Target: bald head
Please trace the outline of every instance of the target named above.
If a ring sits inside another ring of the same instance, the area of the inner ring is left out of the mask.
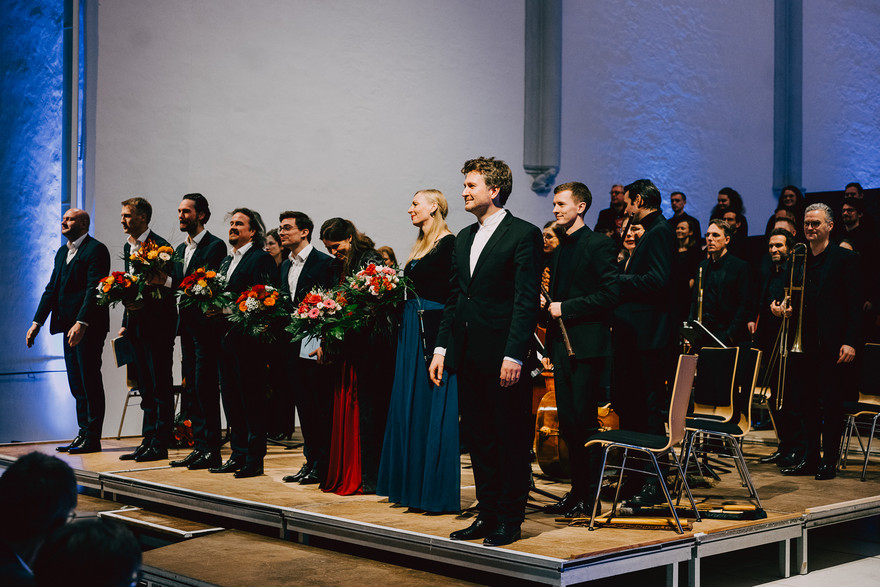
[[[88,232],[90,224],[90,218],[88,213],[83,210],[75,208],[70,208],[64,215],[61,222],[62,230],[62,235],[66,237],[71,242],[76,240]]]

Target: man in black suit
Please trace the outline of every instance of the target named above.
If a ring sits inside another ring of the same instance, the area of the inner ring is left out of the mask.
[[[649,179],[640,179],[626,186],[625,191],[626,213],[632,215],[632,222],[641,224],[646,231],[638,242],[627,265],[620,275],[620,302],[614,313],[612,403],[619,416],[621,429],[654,434],[665,434],[663,411],[668,408],[668,395],[665,381],[672,346],[671,295],[670,277],[675,247],[674,233],[660,212],[661,196],[656,186]],[[654,483],[646,483],[637,502],[653,503],[662,500],[662,493]]]
[[[177,323],[176,302],[169,283],[161,285],[148,285],[143,293],[143,299],[127,304],[119,336],[125,335],[131,342],[134,351],[138,385],[141,395],[141,407],[143,412],[142,443],[132,452],[120,456],[120,460],[134,460],[138,462],[147,462],[167,459],[167,450],[171,440],[174,416],[172,368],[174,341]],[[170,246],[167,240],[152,232],[149,227],[152,211],[150,203],[145,198],[135,197],[122,202],[121,221],[124,231],[128,236],[124,246],[125,271],[131,271],[129,255],[149,241],[159,246]]]
[[[222,342],[221,369],[221,391],[230,429],[231,458],[218,467],[208,469],[213,473],[235,473],[236,479],[263,475],[263,460],[266,453],[266,407],[267,393],[266,380],[267,358],[265,343],[234,329],[229,329]],[[227,281],[225,290],[236,297],[254,285],[277,286],[278,270],[272,256],[263,249],[265,238],[265,227],[258,213],[248,208],[238,208],[231,213],[229,229],[229,242],[234,250],[224,260],[220,269]]]
[[[50,333],[64,333],[63,343],[64,355],[70,389],[75,401],[79,433],[70,444],[57,447],[57,451],[77,454],[101,451],[101,437],[105,408],[105,397],[101,371],[103,346],[109,327],[109,308],[97,305],[96,288],[99,280],[110,274],[110,257],[107,247],[87,234],[91,219],[85,211],[71,208],[63,215],[60,232],[69,241],[56,252],[53,272],[42,296],[26,338],[27,347],[31,347],[42,325],[51,312]]]
[[[169,462],[172,467],[186,467],[190,469],[205,469],[221,465],[220,447],[221,443],[220,397],[219,387],[220,341],[225,330],[218,328],[217,322],[206,318],[196,307],[180,308],[178,330],[181,345],[183,378],[185,382],[183,401],[183,410],[192,424],[194,443],[194,450],[182,459]],[[204,228],[211,215],[208,201],[201,193],[192,193],[184,196],[178,208],[179,226],[181,231],[187,233],[187,239],[177,247],[175,255],[183,261],[175,264],[173,275],[157,275],[155,281],[162,284],[170,284],[176,289],[184,278],[200,268],[218,270],[227,253],[225,242]]]
[[[513,217],[504,207],[512,188],[512,172],[503,161],[483,157],[466,162],[462,170],[465,177],[463,194],[465,210],[474,214],[478,222],[462,230],[456,239],[451,272],[451,293],[445,308],[430,369],[431,380],[439,386],[445,366],[458,376],[462,431],[471,453],[480,515],[469,528],[453,532],[449,538],[456,540],[483,538],[486,545],[499,546],[518,540],[530,484],[529,450],[530,440],[525,431],[531,424],[531,385],[529,361],[534,361],[532,344],[538,313],[542,247],[541,231],[529,223]]]
[[[668,221],[673,231],[680,222],[685,221],[693,222],[696,228],[694,238],[700,234],[700,224],[698,220],[684,211],[687,201],[686,195],[683,192],[677,191],[670,194],[670,204],[673,214]]]
[[[619,293],[617,274],[617,249],[613,240],[586,227],[582,218],[592,203],[591,191],[581,182],[570,182],[554,188],[554,213],[558,225],[567,231],[551,258],[549,292],[552,300],[546,309],[553,320],[548,323],[546,347],[554,367],[554,375],[560,431],[569,448],[572,479],[572,489],[562,500],[544,509],[549,513],[560,514],[566,517],[586,517],[592,513],[592,500],[599,486],[600,463],[596,448],[584,449],[588,437],[598,432],[597,407],[611,347],[611,318]],[[573,355],[569,353],[560,331],[560,322],[564,323]]]
[[[302,358],[303,340],[289,345],[287,363],[289,394],[297,398],[289,403],[292,410],[294,403],[299,413],[300,426],[303,435],[305,463],[297,473],[285,476],[282,481],[312,484],[323,482],[326,476],[330,447],[332,412],[332,394],[322,366],[318,366],[316,358]],[[333,258],[315,249],[310,242],[314,224],[307,214],[297,211],[281,212],[279,219],[279,233],[281,244],[290,254],[281,265],[280,289],[291,296],[294,306],[315,288],[331,289],[334,279]]]
[[[626,206],[623,200],[624,192],[624,186],[620,184],[615,184],[611,187],[610,194],[610,200],[609,207],[600,211],[597,220],[594,230],[598,232],[604,232],[606,229],[613,230],[613,234],[622,238],[621,234],[626,220],[625,210]]]
[[[800,462],[782,470],[783,475],[815,475],[815,480],[829,480],[835,477],[844,422],[843,405],[847,392],[843,384],[852,380],[847,371],[851,369],[861,338],[861,285],[857,256],[853,252],[840,247],[830,238],[834,218],[829,206],[817,202],[805,208],[804,233],[809,248],[806,260],[802,323],[803,340],[802,385],[786,385],[786,400],[799,412],[793,417],[802,424],[798,442],[804,450],[804,457]],[[774,301],[770,307],[776,317],[792,313],[790,309]],[[781,300],[778,290],[772,297]]]

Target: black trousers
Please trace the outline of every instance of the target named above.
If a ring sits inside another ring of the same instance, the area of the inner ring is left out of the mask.
[[[457,371],[461,417],[461,428],[463,439],[469,449],[473,466],[480,518],[517,525],[522,523],[531,481],[531,473],[529,449],[533,436],[527,433],[534,425],[531,409],[532,380],[524,368],[519,382],[513,386],[504,388],[499,385],[500,364],[498,372],[487,374],[465,364]]]
[[[554,378],[560,433],[568,446],[571,466],[572,482],[572,493],[584,498],[593,496],[600,482],[599,476],[601,464],[600,458],[601,454],[597,446],[585,449],[584,445],[589,437],[598,432],[598,416],[597,407],[599,399],[604,393],[602,387],[607,361],[605,357],[586,359],[569,360],[563,345],[554,343],[553,350],[554,364]]]
[[[229,332],[223,340],[223,350],[221,360],[221,390],[230,429],[230,442],[234,457],[245,457],[247,463],[261,464],[266,452],[266,401],[267,397],[266,380],[267,374],[266,345],[254,338],[241,334]]]
[[[139,315],[130,317],[127,332],[135,353],[138,387],[141,394],[141,406],[143,413],[142,433],[144,446],[160,448],[168,448],[172,437],[174,413],[172,367],[176,320],[176,313],[173,320],[164,316]]]
[[[101,439],[105,409],[105,395],[101,370],[103,348],[107,332],[98,332],[86,326],[86,332],[79,344],[72,348],[68,343],[66,332],[62,333],[64,356],[70,390],[75,400],[77,421],[79,430],[78,435],[90,440],[97,440]]]
[[[668,409],[670,397],[665,381],[668,372],[667,361],[671,359],[670,351],[666,349],[640,350],[624,347],[615,349],[612,391],[612,405],[620,420],[620,428],[626,430],[661,435],[665,435],[665,420],[663,412]]]
[[[330,449],[332,425],[333,396],[327,366],[318,365],[316,361],[299,358],[299,345],[292,345],[297,350],[291,353],[287,361],[288,371],[288,379],[295,387],[300,424],[304,442],[304,454],[308,464],[316,468],[319,478],[323,481],[326,477]]]
[[[195,447],[200,450],[219,451],[221,446],[220,387],[220,366],[222,351],[221,343],[226,325],[212,322],[201,327],[192,329],[193,342],[194,382],[191,386],[195,392],[196,408],[199,415],[198,420],[192,419]]]

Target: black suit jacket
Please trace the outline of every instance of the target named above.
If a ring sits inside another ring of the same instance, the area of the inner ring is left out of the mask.
[[[313,247],[298,278],[295,292],[290,292],[288,278],[292,263],[288,257],[283,262],[280,269],[279,286],[282,291],[291,295],[294,306],[298,304],[308,292],[317,287],[330,289],[335,285],[335,270],[332,257],[319,251]]]
[[[646,231],[639,241],[628,264],[620,275],[620,304],[615,312],[615,332],[623,337],[627,344],[635,343],[635,350],[651,350],[667,348],[671,340],[671,290],[670,281],[675,245],[674,233],[660,211],[648,215],[640,222]]]
[[[468,365],[487,374],[499,373],[504,356],[521,361],[525,365],[533,345],[533,335],[538,319],[540,277],[543,265],[541,231],[534,225],[514,217],[508,212],[494,232],[483,250],[472,275],[470,269],[470,251],[479,223],[464,228],[456,238],[452,263],[450,296],[446,304],[436,345],[446,349],[446,367],[452,371],[462,367],[467,353]]]
[[[255,285],[268,285],[278,287],[278,269],[272,256],[260,247],[253,245],[244,255],[226,284],[225,291],[238,295]],[[228,256],[222,261],[221,272],[226,276],[233,256]]]
[[[226,242],[206,231],[204,235],[199,242],[191,258],[188,266],[184,267],[183,261],[186,248],[186,242],[179,244],[175,252],[182,261],[174,264],[174,271],[172,275],[172,287],[176,290],[184,278],[200,268],[218,270],[227,254]],[[179,308],[181,323],[190,322],[194,326],[205,318],[196,307]]]
[[[67,264],[68,247],[64,245],[56,253],[53,272],[41,298],[33,320],[42,325],[51,312],[50,333],[66,332],[78,321],[87,323],[89,328],[97,332],[106,333],[109,328],[109,308],[97,305],[96,288],[99,280],[110,274],[110,256],[107,247],[90,236],[86,236],[73,259]]]
[[[617,249],[613,240],[584,226],[572,252],[571,264],[567,267],[560,267],[562,244],[553,253],[550,268],[550,292],[552,300],[561,302],[562,318],[576,358],[582,359],[611,356],[611,335],[610,331],[612,312],[617,303],[619,295],[619,285],[617,277]],[[557,321],[552,318],[548,324],[547,335],[549,340],[559,342],[561,338]],[[550,356],[554,363],[568,357]],[[553,344],[548,344],[548,348],[553,349]]]
[[[144,307],[138,310],[130,312],[126,310],[123,317],[123,327],[131,327],[131,321],[137,321],[141,327],[141,334],[150,333],[160,333],[164,335],[169,327],[172,329],[171,335],[173,336],[177,320],[176,301],[173,289],[162,286],[150,286],[145,287],[143,294]],[[153,241],[158,246],[171,246],[168,241],[151,230],[148,239]],[[126,241],[124,245],[124,262],[126,271],[130,271],[131,267],[129,257],[131,253],[131,244]],[[152,295],[156,291],[161,292],[161,298],[157,299]]]

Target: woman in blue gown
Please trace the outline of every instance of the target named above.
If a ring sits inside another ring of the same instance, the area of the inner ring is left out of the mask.
[[[451,265],[454,238],[445,221],[448,210],[446,199],[439,190],[421,190],[414,195],[409,212],[413,225],[419,228],[419,235],[404,266],[405,275],[411,280],[414,293],[405,304],[402,325],[399,331],[395,374],[378,478],[377,494],[388,496],[390,502],[406,506],[414,510],[438,513],[460,511],[460,462],[457,387],[454,376],[449,376],[439,388],[428,380],[428,364],[433,354],[434,344],[445,302],[449,294]]]

